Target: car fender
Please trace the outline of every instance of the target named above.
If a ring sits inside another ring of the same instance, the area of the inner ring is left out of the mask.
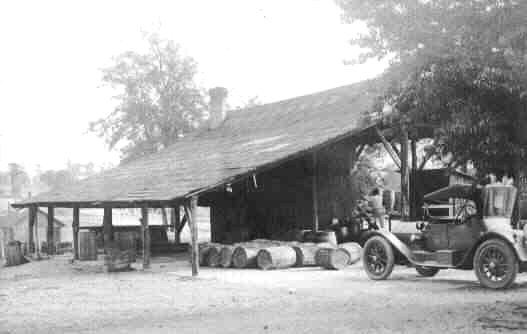
[[[374,236],[380,236],[384,238],[410,262],[415,263],[412,257],[412,253],[409,247],[405,244],[396,236],[392,232],[385,230],[370,230],[366,236],[366,240]]]
[[[477,248],[484,242],[490,239],[495,238],[501,239],[508,243],[510,247],[514,250],[517,256],[519,261],[523,262],[527,262],[527,252],[525,246],[525,237],[520,233],[515,233],[512,229],[508,231],[499,230],[501,231],[495,231],[491,230],[483,233],[480,237],[477,244],[473,248],[473,255]]]

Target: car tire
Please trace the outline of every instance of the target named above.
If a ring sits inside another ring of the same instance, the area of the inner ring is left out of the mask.
[[[370,279],[375,280],[384,280],[389,277],[393,269],[395,262],[393,247],[384,237],[378,236],[373,236],[366,241],[363,251],[363,266]]]
[[[487,288],[494,289],[504,289],[508,288],[514,283],[518,270],[519,264],[514,250],[504,240],[498,239],[491,239],[482,243],[477,249],[473,259],[474,271],[481,285]]]
[[[432,277],[436,275],[439,272],[440,268],[421,266],[416,266],[415,268],[419,275],[425,277]]]

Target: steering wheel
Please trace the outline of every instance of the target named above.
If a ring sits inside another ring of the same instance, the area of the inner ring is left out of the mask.
[[[454,221],[456,225],[460,225],[464,223],[465,220],[469,217],[473,215],[468,212],[469,209],[476,210],[476,208],[472,202],[466,201],[460,209],[457,214]]]

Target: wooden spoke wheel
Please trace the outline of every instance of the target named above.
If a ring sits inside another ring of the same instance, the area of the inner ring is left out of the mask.
[[[514,283],[518,269],[518,262],[514,251],[505,241],[498,239],[492,239],[484,242],[478,247],[474,257],[474,270],[479,281],[482,286],[493,289],[504,289],[509,287]]]
[[[395,260],[392,246],[386,239],[380,236],[374,236],[366,241],[363,251],[363,266],[370,279],[377,280],[383,280],[388,278],[393,269]]]

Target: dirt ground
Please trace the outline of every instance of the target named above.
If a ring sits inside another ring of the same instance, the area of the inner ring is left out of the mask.
[[[142,271],[138,262],[135,271],[105,274],[101,262],[70,262],[71,254],[20,266],[0,269],[0,333],[254,333],[466,333],[527,332],[527,274],[520,274],[514,287],[507,291],[491,291],[480,288],[472,272],[450,270],[441,272],[434,278],[420,278],[412,268],[396,267],[390,280],[378,282],[369,280],[359,264],[342,271],[327,271],[316,268],[303,268],[272,271],[201,268],[199,278],[191,278],[189,265],[183,257],[155,257],[151,270]]]

